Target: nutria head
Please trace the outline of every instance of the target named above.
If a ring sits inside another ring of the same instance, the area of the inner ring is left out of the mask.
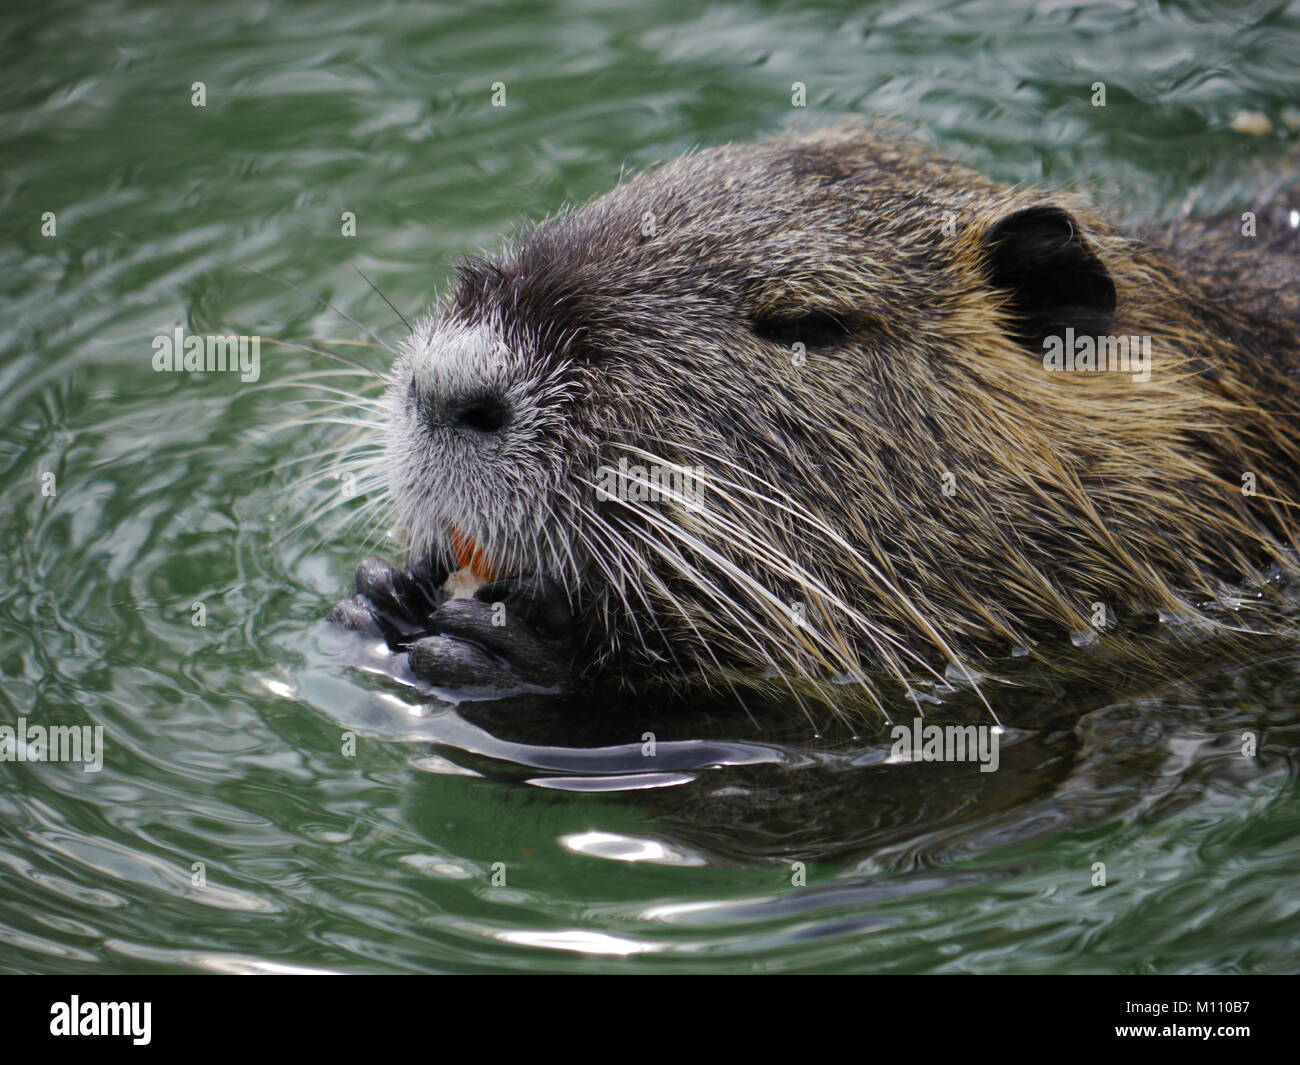
[[[500,258],[469,261],[448,301],[404,341],[387,391],[387,465],[395,507],[418,552],[445,545],[453,529],[475,541],[499,574],[541,570],[559,578],[590,625],[592,667],[644,668],[658,662],[811,678],[881,668],[897,673],[984,649],[995,652],[1097,625],[1154,610],[1182,611],[1280,555],[1291,529],[1281,497],[1293,495],[1295,390],[1287,376],[1250,349],[1251,323],[1208,301],[1198,283],[1062,196],[1007,188],[856,127],[802,138],[723,148],[683,158],[537,227]],[[1150,373],[1047,372],[1043,344],[1064,333],[1150,338]],[[1257,476],[1258,493],[1242,494],[1245,473]]]

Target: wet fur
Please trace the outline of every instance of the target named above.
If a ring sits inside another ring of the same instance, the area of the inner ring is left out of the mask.
[[[535,229],[499,258],[469,262],[450,300],[404,344],[385,402],[392,500],[417,552],[444,547],[450,521],[484,547],[505,572],[544,570],[561,580],[584,624],[586,673],[636,683],[649,676],[727,676],[815,691],[829,677],[883,670],[901,676],[1091,628],[1095,602],[1122,626],[1164,610],[1190,616],[1232,582],[1264,580],[1270,566],[1291,564],[1298,476],[1296,365],[1300,342],[1295,236],[1283,202],[1262,213],[1254,242],[1240,236],[1235,217],[1142,238],[1121,233],[1070,196],[1005,187],[856,125],[806,137],[724,147],[679,159]],[[1039,337],[1059,325],[1153,338],[1153,375],[1045,373]],[[427,418],[432,364],[459,367],[454,394],[496,389],[517,417],[493,442],[462,445]],[[706,469],[705,505],[596,501],[595,471],[622,458]],[[792,365],[791,342],[807,332],[807,365]],[[1028,296],[1025,288],[1056,269],[1062,283]],[[1243,495],[1242,474],[1256,474],[1259,494]],[[943,475],[955,474],[956,496],[942,494]]]

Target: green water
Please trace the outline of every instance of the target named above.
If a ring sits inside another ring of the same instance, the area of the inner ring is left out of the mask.
[[[404,312],[429,304],[458,255],[493,246],[519,223],[608,188],[621,173],[697,146],[869,111],[892,114],[952,155],[1007,181],[1079,185],[1134,214],[1240,202],[1295,140],[1281,114],[1300,105],[1300,17],[1282,4],[904,4],[640,3],[119,3],[9,3],[0,17],[0,489],[0,722],[103,726],[104,767],[0,761],[0,969],[7,971],[481,971],[1274,972],[1300,969],[1300,800],[1296,787],[1300,655],[1285,647],[1162,688],[1050,699],[1038,725],[1013,732],[997,782],[884,767],[869,747],[790,726],[763,734],[730,720],[663,724],[673,770],[648,783],[619,773],[646,722],[601,719],[598,739],[565,738],[564,712],[537,738],[520,721],[426,704],[339,659],[318,622],[364,552],[362,528],[296,522],[336,486],[291,487],[341,430],[271,428],[309,409],[289,395],[222,376],[153,373],[152,339],[177,327],[317,342],[382,366],[351,317],[393,343],[401,327],[358,267]],[[264,346],[262,384],[322,367],[315,355]],[[1241,110],[1268,115],[1274,131],[1255,138],[1229,128]],[[790,107],[793,81],[807,83],[807,108]],[[1244,732],[1258,736],[1258,758],[1239,756]],[[507,107],[489,106],[493,82],[507,85]],[[1107,83],[1107,106],[1091,105],[1093,82]],[[356,236],[340,234],[342,212],[356,214]],[[206,108],[191,105],[193,82],[206,84]],[[806,884],[792,884],[792,860],[806,862]],[[599,720],[599,705],[563,708]]]

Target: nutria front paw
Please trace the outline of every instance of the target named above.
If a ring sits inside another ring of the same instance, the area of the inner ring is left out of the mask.
[[[404,651],[409,643],[430,631],[429,620],[442,599],[439,589],[446,576],[445,570],[438,575],[426,564],[416,565],[408,575],[383,559],[368,557],[358,565],[355,577],[357,595],[337,603],[328,616],[328,620],[345,628],[382,639],[395,651]]]
[[[444,601],[433,615],[432,624],[440,635],[432,639],[465,640],[481,653],[472,665],[490,676],[498,672],[488,667],[493,656],[519,681],[549,687],[564,683],[572,669],[574,621],[566,596],[559,584],[545,577],[531,576],[502,580],[482,585],[472,599],[456,598]],[[418,676],[423,668],[443,668],[446,648],[423,639],[410,647],[411,664]]]
[[[423,561],[405,573],[383,560],[368,557],[358,567],[356,577],[357,595],[336,604],[328,619],[342,627],[384,640],[392,651],[406,654],[412,673],[425,682],[441,687],[510,689],[525,685],[552,687],[563,684],[571,672],[573,649],[573,618],[562,589],[552,580],[534,576],[506,579],[481,586],[473,599],[447,597],[440,591],[448,573]]]

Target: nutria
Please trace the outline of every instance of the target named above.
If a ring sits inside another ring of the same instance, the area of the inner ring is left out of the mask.
[[[410,576],[369,560],[334,619],[382,634],[433,684],[496,684],[513,677],[545,685],[694,677],[817,690],[834,701],[870,673],[902,677],[1011,652],[1048,639],[1133,625],[1158,613],[1206,618],[1206,608],[1291,567],[1300,479],[1296,217],[1284,202],[1258,208],[1251,236],[1235,215],[1139,236],[1122,232],[1071,195],[1001,186],[916,146],[855,126],[695,153],[623,183],[599,199],[537,225],[500,256],[467,260],[448,300],[406,336],[386,382],[381,477],[417,564]],[[480,579],[498,577],[468,598],[446,599],[436,588],[469,550]],[[1059,373],[1064,353],[1094,351],[1104,371],[1080,357]],[[1106,360],[1131,338],[1131,362]]]

